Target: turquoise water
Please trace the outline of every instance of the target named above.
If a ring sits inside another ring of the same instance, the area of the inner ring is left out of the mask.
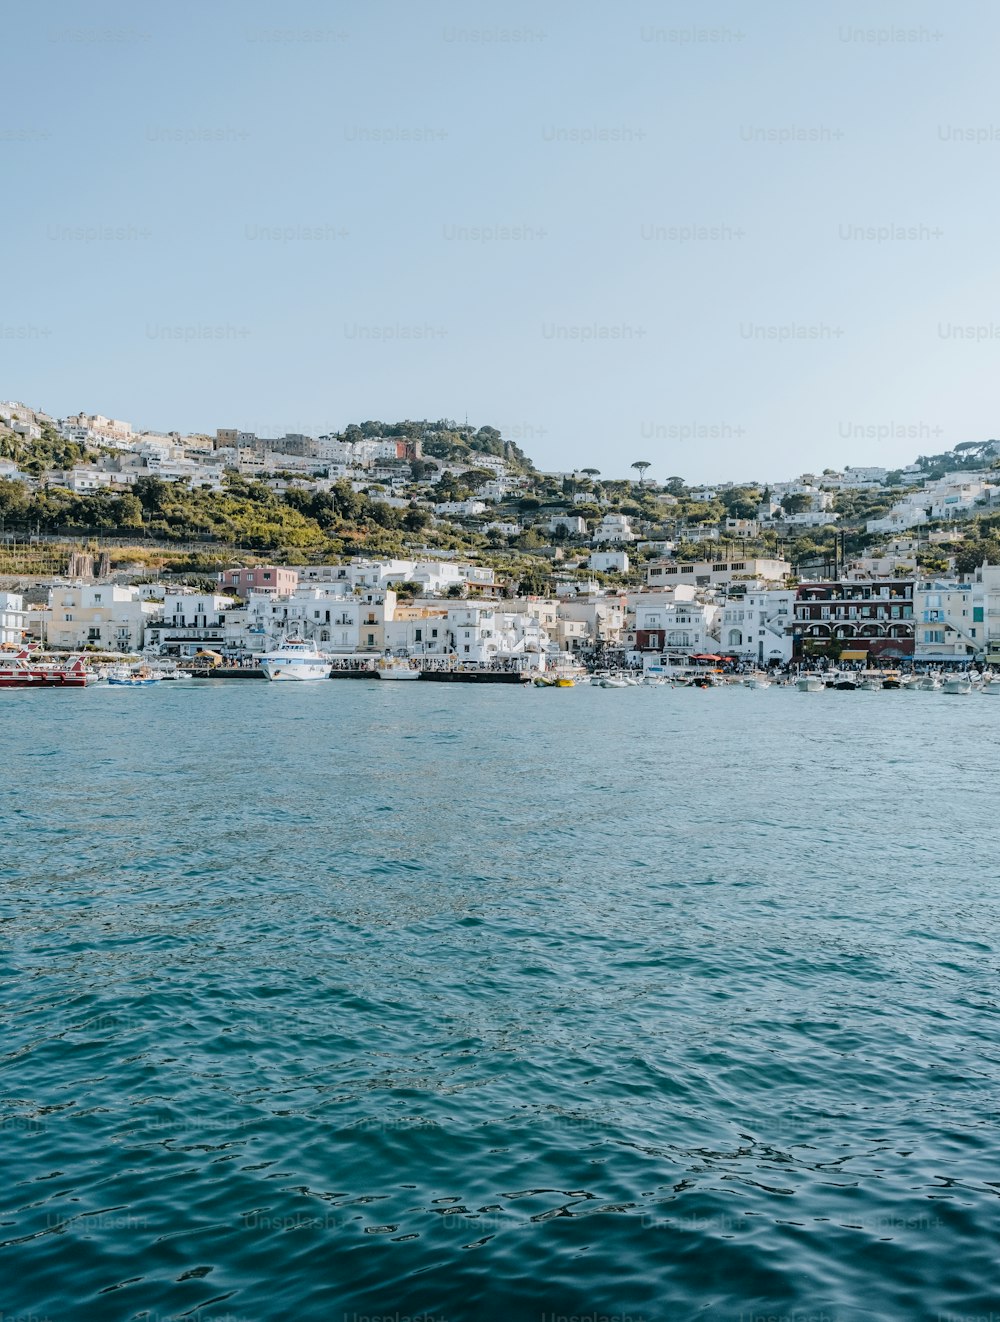
[[[995,770],[1000,701],[935,694],[486,688],[427,686],[211,684],[2,695],[0,1310],[4,1318],[400,1319],[723,1318],[804,1322],[1000,1316],[1000,1095],[998,849]]]

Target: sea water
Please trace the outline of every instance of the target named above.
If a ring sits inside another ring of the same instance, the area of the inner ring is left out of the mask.
[[[538,689],[336,682],[298,685],[181,682],[150,688],[0,694],[0,1000],[0,1313],[20,1319],[446,1319],[783,1319],[787,1322],[1000,1317],[1000,844],[996,782],[1000,702],[932,693],[799,693],[793,690]]]

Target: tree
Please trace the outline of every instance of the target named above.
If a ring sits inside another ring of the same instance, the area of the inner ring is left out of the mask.
[[[584,474],[592,479],[600,475],[600,470],[592,467],[587,467],[580,470]]]
[[[802,492],[798,493],[788,493],[782,498],[781,505],[785,514],[790,515],[807,511],[811,506],[811,497],[809,493]]]
[[[0,479],[0,516],[13,522],[17,522],[27,515],[31,502],[28,488],[24,483],[14,480]]]
[[[638,470],[640,474],[640,487],[644,482],[644,476],[645,472],[652,464],[648,461],[637,461],[631,464],[631,467]]]
[[[495,479],[495,475],[492,471],[485,469],[471,469],[462,474],[462,480],[466,486],[473,490],[477,490],[478,488]]]
[[[133,493],[126,493],[119,498],[117,514],[119,526],[124,529],[143,529],[143,509],[141,501]]]
[[[421,532],[427,527],[430,521],[430,516],[427,511],[417,508],[410,508],[403,516],[402,524],[404,529],[411,532]]]
[[[549,572],[546,568],[533,566],[524,572],[518,587],[518,595],[523,596],[527,595],[542,596],[548,591],[551,581]]]
[[[438,465],[432,461],[423,459],[415,459],[411,461],[411,475],[414,482],[423,482],[433,473],[438,471]]]

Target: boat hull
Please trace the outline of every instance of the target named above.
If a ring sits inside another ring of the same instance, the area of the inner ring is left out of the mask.
[[[266,679],[275,682],[306,682],[324,680],[328,678],[330,670],[329,665],[314,663],[263,662],[261,668]]]
[[[94,682],[92,676],[70,675],[44,672],[26,671],[28,672],[0,674],[0,688],[83,688]]]

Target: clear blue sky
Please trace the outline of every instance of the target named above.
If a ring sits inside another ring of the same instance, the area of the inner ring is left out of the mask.
[[[7,8],[0,142],[5,178],[1,393],[58,413],[97,410],[155,429],[325,432],[365,418],[448,417],[503,427],[545,468],[597,467],[609,476],[647,458],[654,478],[775,478],[844,463],[894,465],[957,443],[1000,435],[995,406],[1000,315],[996,269],[1000,126],[995,67],[1000,11],[988,3],[670,4],[655,0],[481,4],[379,0],[141,4],[48,2]],[[895,225],[906,237],[866,237]]]

